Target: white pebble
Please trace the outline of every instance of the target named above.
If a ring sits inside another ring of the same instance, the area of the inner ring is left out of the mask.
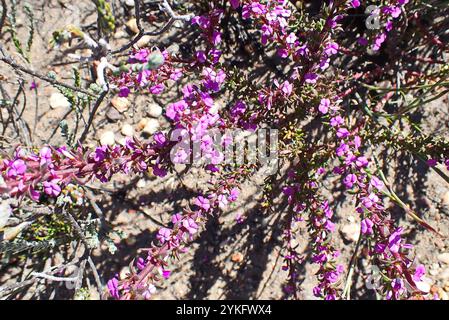
[[[121,129],[121,132],[124,136],[131,137],[134,135],[134,131],[133,127],[129,124],[124,124]]]
[[[50,106],[53,110],[54,109],[61,107],[68,108],[72,105],[70,103],[64,95],[60,93],[53,93],[50,98]]]
[[[110,131],[107,131],[103,133],[100,138],[100,144],[103,145],[111,145],[111,146],[115,144],[115,137],[114,132]]]
[[[157,104],[150,104],[148,107],[148,114],[152,117],[157,118],[161,116],[162,114],[162,107]]]
[[[143,132],[150,134],[150,135],[156,133],[159,128],[159,124],[158,120],[154,119],[148,119],[148,120],[144,128],[143,127]]]

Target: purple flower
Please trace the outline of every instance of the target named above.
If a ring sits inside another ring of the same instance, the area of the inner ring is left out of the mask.
[[[339,128],[337,131],[337,137],[341,139],[343,139],[349,136],[349,131],[345,128]]]
[[[336,127],[338,127],[344,123],[344,121],[342,117],[340,116],[335,116],[337,117],[333,117],[330,122],[331,126]]]
[[[120,296],[118,288],[118,279],[115,277],[108,281],[107,286],[108,290],[112,297],[113,297],[119,300]]]
[[[357,158],[356,163],[357,167],[362,168],[367,167],[368,165],[368,159],[367,161],[366,157],[362,156]]]
[[[130,95],[130,90],[129,88],[124,86],[125,87],[122,87],[120,88],[118,96],[121,97],[128,97],[129,93]]]
[[[49,195],[55,197],[59,195],[61,191],[61,187],[55,183],[51,181],[45,181],[44,183],[43,181],[44,192]]]
[[[360,45],[365,46],[369,45],[368,44],[368,40],[364,37],[359,37],[357,41]]]
[[[321,297],[321,288],[319,286],[315,286],[312,291],[315,297]]]
[[[187,231],[191,235],[195,234],[197,232],[198,228],[198,226],[192,218],[187,218],[187,219],[183,221],[182,225]]]
[[[328,231],[333,232],[335,231],[335,224],[329,220],[327,220],[325,224],[325,227]]]
[[[40,162],[40,164],[41,166],[45,164],[51,164],[52,152],[50,148],[48,147],[44,147],[40,150],[39,154],[41,159]]]
[[[212,35],[212,44],[213,42],[214,46],[218,46],[220,44],[221,40],[221,33],[217,31],[214,31]]]
[[[237,9],[240,5],[240,0],[230,0],[230,3],[233,9]]]
[[[318,109],[322,114],[326,114],[328,112],[330,105],[330,100],[326,98],[322,98],[324,99],[321,99],[320,104],[318,108]]]
[[[372,228],[374,224],[369,218],[366,218],[361,221],[361,232],[364,234],[371,234],[373,233],[373,229]]]
[[[391,31],[393,28],[393,23],[392,21],[388,21],[386,24],[385,29],[387,32]]]
[[[318,78],[318,75],[315,73],[306,73],[304,77],[306,83],[311,84],[317,83],[316,82]]]
[[[164,279],[168,279],[170,277],[171,273],[171,271],[166,269],[163,269],[162,272],[162,277],[163,275]]]
[[[286,39],[286,43],[290,44],[294,44],[297,38],[295,34],[294,33],[290,33],[286,38],[285,41]]]
[[[182,214],[181,213],[177,213],[173,215],[171,220],[173,224],[175,224],[176,225],[180,220],[181,222],[182,216]]]
[[[370,208],[374,205],[379,201],[379,199],[377,195],[373,193],[372,193],[367,197],[365,197],[362,201],[362,202],[365,207],[369,209]]]
[[[325,54],[328,56],[330,56],[336,54],[338,52],[339,46],[338,44],[334,42],[330,42],[326,47],[324,50]]]
[[[207,58],[205,52],[202,50],[196,52],[196,58],[199,63],[203,63],[205,62]]]
[[[163,168],[156,164],[156,165],[153,166],[153,174],[156,176],[161,177],[161,178],[166,176],[167,174],[167,170]]]
[[[415,272],[413,276],[413,280],[416,282],[422,281],[422,279],[426,272],[425,267],[425,266],[421,264],[417,266]]]
[[[357,176],[354,174],[348,174],[344,179],[343,181],[344,185],[348,188],[352,188],[353,186],[357,181]]]
[[[156,95],[162,93],[165,88],[164,84],[159,84],[152,86],[150,89],[150,91],[151,93]]]
[[[360,6],[360,1],[358,0],[352,0],[351,2],[351,6],[354,8],[356,8]]]
[[[432,167],[436,166],[438,162],[437,161],[436,159],[429,159],[428,158],[427,163],[430,167]]]
[[[385,33],[382,33],[376,37],[372,48],[373,51],[378,51],[382,45],[385,41],[387,36],[386,35]]]
[[[171,230],[167,228],[161,228],[158,232],[158,233],[156,237],[161,243],[164,243],[170,240],[171,234]]]
[[[211,208],[209,199],[205,198],[201,196],[200,196],[196,198],[194,204],[195,204],[206,211],[207,211]]]
[[[228,200],[232,202],[235,202],[237,199],[240,193],[239,189],[235,187],[231,189],[230,194],[228,197]]]
[[[401,243],[402,241],[401,236],[403,229],[404,228],[398,228],[397,230],[390,235],[388,242],[388,246],[391,252],[395,253],[399,252],[400,246],[401,248]]]
[[[8,177],[12,177],[13,178],[17,176],[17,175],[21,175],[25,173],[27,168],[27,167],[24,161],[20,159],[16,160],[11,163],[11,161],[9,167],[7,174]]]
[[[380,191],[384,188],[384,184],[380,179],[375,176],[372,176],[370,181],[370,185],[374,187],[375,188]]]
[[[34,90],[37,89],[37,83],[34,81],[32,81],[29,88],[30,90]]]
[[[156,142],[158,147],[160,147],[164,146],[167,141],[166,137],[165,137],[164,133],[160,132],[158,132],[153,135],[153,138],[155,142]]]

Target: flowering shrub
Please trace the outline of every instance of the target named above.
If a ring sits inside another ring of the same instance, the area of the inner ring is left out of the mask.
[[[412,246],[404,236],[404,228],[391,216],[387,201],[391,200],[427,232],[440,234],[396,195],[383,172],[379,159],[383,153],[392,150],[409,153],[433,169],[448,182],[449,158],[449,141],[443,137],[427,136],[414,126],[411,112],[447,88],[448,64],[443,60],[448,48],[438,34],[439,22],[422,25],[421,16],[445,15],[435,7],[427,7],[420,1],[397,0],[379,1],[318,1],[315,5],[284,0],[231,0],[227,1],[203,1],[188,7],[193,15],[178,16],[168,1],[161,1],[161,8],[171,17],[169,21],[179,20],[196,34],[194,51],[184,56],[163,47],[125,47],[126,57],[120,56],[106,44],[98,44],[97,82],[105,87],[84,89],[79,95],[110,95],[124,98],[134,94],[159,96],[171,91],[175,82],[183,87],[177,100],[164,106],[164,115],[171,125],[167,130],[157,131],[147,140],[128,137],[122,144],[90,146],[80,139],[74,145],[33,147],[19,146],[2,155],[0,189],[5,196],[19,200],[19,206],[29,201],[60,207],[77,185],[81,188],[94,181],[106,183],[119,173],[137,175],[149,172],[160,178],[172,173],[178,164],[196,164],[211,176],[207,188],[190,201],[191,206],[173,213],[170,226],[161,227],[132,265],[129,273],[107,280],[108,296],[117,299],[150,299],[164,280],[171,276],[171,266],[203,230],[209,217],[220,213],[238,200],[242,184],[258,172],[262,164],[230,160],[224,150],[240,140],[235,131],[257,132],[265,127],[279,131],[279,141],[276,145],[279,158],[275,172],[266,179],[264,188],[271,190],[264,203],[265,208],[274,207],[274,195],[282,197],[288,204],[283,213],[283,269],[287,274],[286,293],[295,298],[301,289],[297,271],[305,261],[314,264],[317,271],[313,296],[328,300],[349,298],[354,259],[347,265],[341,264],[340,251],[334,242],[338,210],[325,188],[326,181],[333,180],[355,206],[355,212],[360,218],[360,235],[354,255],[361,248],[379,274],[375,289],[384,299],[434,299],[425,277],[426,268],[415,260]],[[276,61],[267,72],[268,82],[258,78],[251,59],[241,68],[235,68],[237,53],[229,43],[233,43],[231,28],[236,26],[255,42],[252,49],[266,61]],[[310,256],[306,258],[293,243],[301,221],[306,222],[311,245]],[[418,46],[434,46],[431,58],[419,56]],[[141,19],[141,4],[135,0],[135,18]],[[142,22],[137,20],[137,38],[144,36]],[[422,97],[411,102],[405,99],[405,93]],[[2,61],[16,68],[17,64],[5,55]],[[212,132],[218,132],[221,139],[216,139]],[[45,76],[42,81],[53,81]],[[254,148],[260,153],[260,144]]]

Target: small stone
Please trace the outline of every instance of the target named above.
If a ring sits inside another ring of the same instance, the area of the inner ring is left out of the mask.
[[[449,292],[449,282],[447,282],[444,284],[444,288],[443,289],[447,292]]]
[[[134,33],[136,34],[140,31],[139,30],[137,26],[137,22],[135,18],[130,19],[125,25]]]
[[[121,132],[124,136],[131,137],[134,135],[134,131],[133,127],[129,124],[124,124],[121,129]]]
[[[114,132],[111,131],[107,131],[103,133],[100,138],[100,144],[103,145],[111,145],[111,146],[115,144],[115,136]]]
[[[136,183],[136,187],[139,188],[144,188],[146,186],[146,182],[145,179],[141,179]]]
[[[148,120],[145,126],[142,131],[145,133],[152,135],[153,134],[157,131],[159,127],[159,123],[158,120],[154,119],[148,119]]]
[[[234,252],[236,253],[233,253],[231,257],[231,261],[236,262],[234,263],[239,263],[243,261],[244,257],[242,253],[238,252]]]
[[[445,206],[449,206],[449,191],[447,191],[447,192],[443,194],[442,199],[442,205]]]
[[[127,98],[123,97],[116,97],[111,100],[111,105],[121,113],[125,112],[129,107],[131,103],[130,102]]]
[[[53,93],[50,97],[49,104],[50,102],[50,106],[52,109],[61,108],[68,108],[72,105],[70,103],[64,95],[58,92],[57,93]]]
[[[137,131],[142,131],[145,127],[148,121],[148,118],[144,118],[140,120],[137,125],[136,128]]]
[[[123,118],[123,116],[114,108],[109,108],[107,112],[106,111],[106,116],[110,122],[115,122]]]
[[[22,231],[30,225],[31,225],[32,222],[23,222],[18,225],[13,227],[7,228],[4,230],[3,235],[3,239],[6,240],[10,241],[17,237]]]
[[[4,227],[7,223],[12,213],[12,209],[11,208],[8,200],[0,200],[0,229]]]
[[[114,39],[118,39],[127,38],[128,36],[128,34],[123,30],[118,30],[118,31],[114,33],[114,36],[113,34]]]
[[[359,224],[353,223],[354,224],[349,224],[342,227],[341,230],[340,230],[344,238],[348,241],[355,242],[358,240],[360,232],[360,228]]]
[[[136,44],[139,48],[143,48],[147,46],[151,40],[151,37],[147,35],[144,36],[140,39],[139,40]]]
[[[129,267],[124,267],[120,272],[119,276],[121,280],[126,279],[128,274],[130,273],[130,271]]]
[[[440,254],[439,254],[437,258],[438,260],[439,261],[446,264],[449,264],[449,252],[444,253]]]
[[[438,295],[441,300],[449,300],[449,295],[441,288],[439,288],[438,291]]]
[[[439,272],[439,278],[443,280],[449,280],[449,268],[447,268],[441,272]],[[446,283],[449,285],[449,282]]]
[[[162,107],[157,104],[151,104],[148,106],[148,110],[147,112],[149,116],[156,118],[160,117],[162,114]]]

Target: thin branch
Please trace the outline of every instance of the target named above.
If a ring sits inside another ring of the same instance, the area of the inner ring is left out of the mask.
[[[16,69],[33,76],[49,83],[57,86],[61,86],[72,90],[75,91],[83,93],[92,97],[96,97],[96,95],[86,90],[67,84],[63,83],[44,75],[37,73],[37,72],[20,65],[13,61],[10,57],[6,55],[1,45],[0,46],[0,51],[2,52],[3,56],[4,57],[0,57],[0,60],[9,65],[13,68]]]

